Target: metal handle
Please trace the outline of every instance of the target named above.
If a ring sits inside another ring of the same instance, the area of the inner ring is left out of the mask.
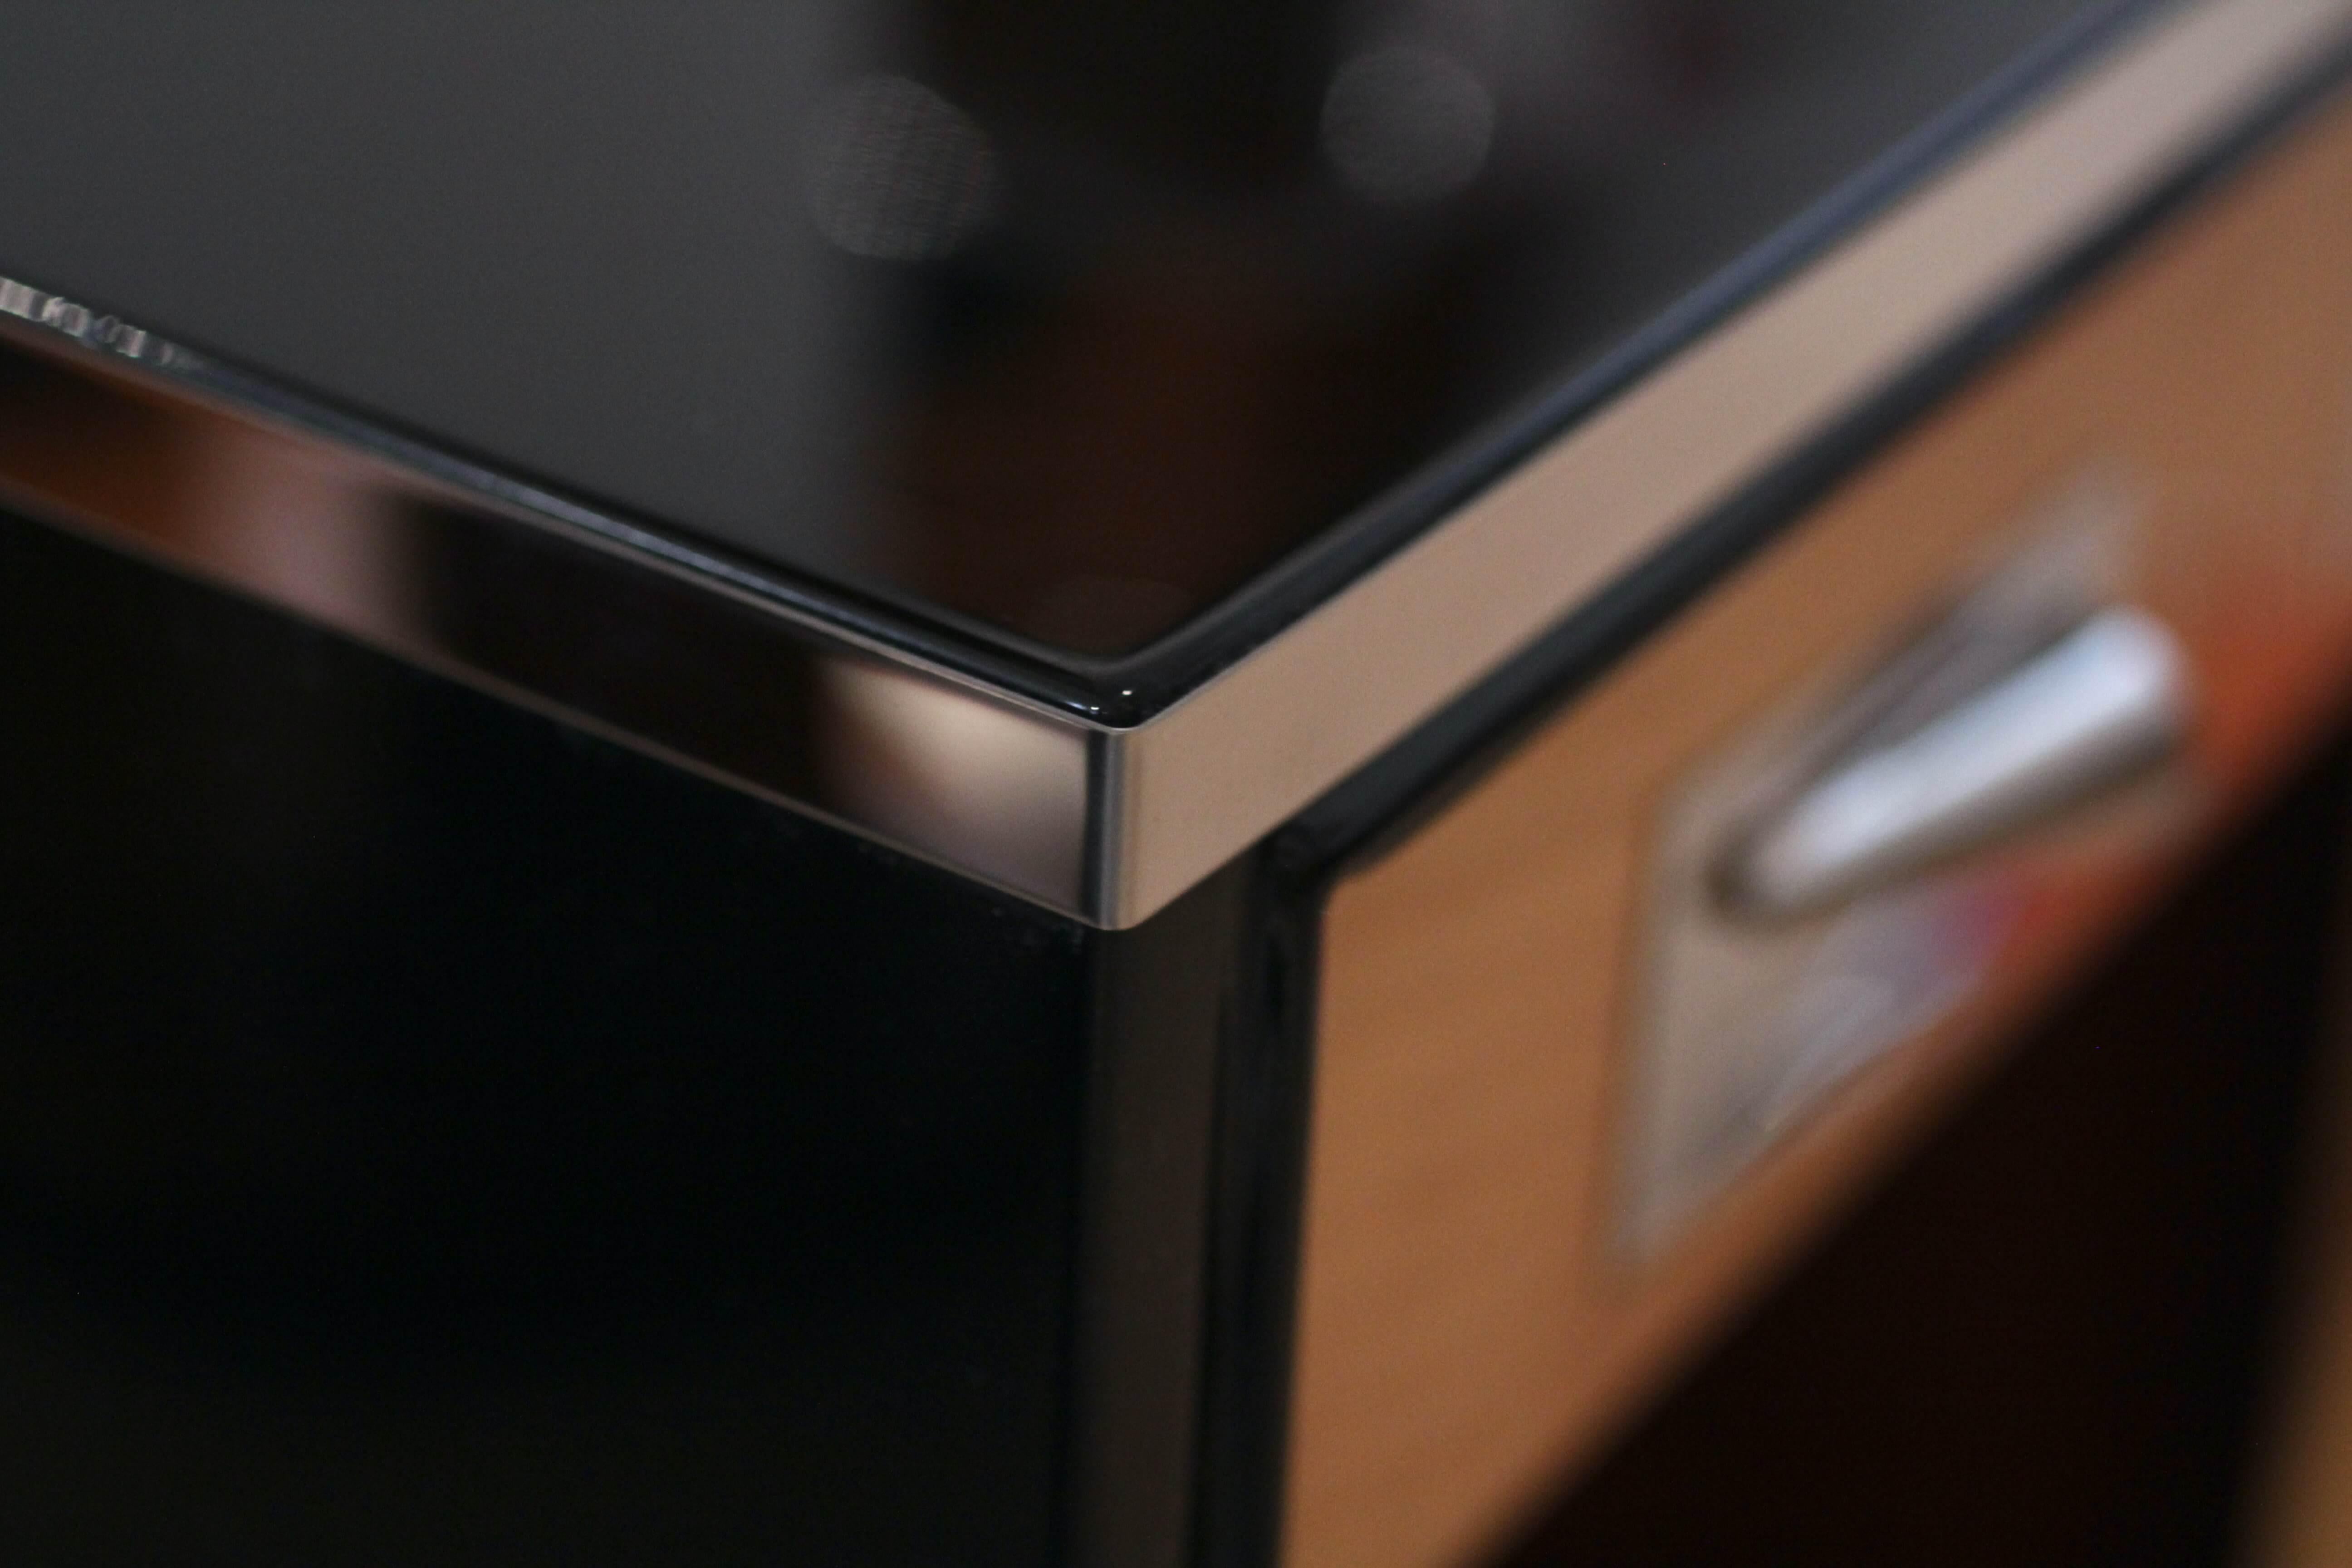
[[[1902,737],[1843,758],[1735,838],[1718,866],[1718,888],[1739,912],[1774,918],[1803,914],[1890,882],[2114,786],[2169,754],[2185,732],[2189,705],[2186,659],[2168,628],[2144,611],[2112,607],[2088,616],[2055,641]]]

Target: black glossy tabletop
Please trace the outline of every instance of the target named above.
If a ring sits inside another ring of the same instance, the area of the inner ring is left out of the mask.
[[[317,0],[16,0],[0,72],[0,272],[64,291],[409,433],[958,635],[1078,662],[1137,650],[1270,575],[1318,590],[1428,520],[1479,442],[1530,433],[1702,288],[1717,288],[1906,142],[1946,129],[2116,5],[2063,0],[1160,0],[1116,6],[1069,0],[720,0],[318,5]]]

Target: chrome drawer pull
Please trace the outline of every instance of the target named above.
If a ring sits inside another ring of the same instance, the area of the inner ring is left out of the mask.
[[[1737,837],[1718,868],[1717,885],[1727,903],[1742,913],[1773,918],[1810,912],[1991,840],[2121,783],[2169,754],[2185,732],[2189,706],[2186,659],[2171,632],[2150,614],[2130,608],[2109,608],[2091,615],[2034,656],[1900,739],[1842,759],[1777,810]]]

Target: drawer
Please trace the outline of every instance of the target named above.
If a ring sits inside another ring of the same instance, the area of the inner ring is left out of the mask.
[[[2022,1022],[2159,892],[2187,858],[2286,771],[2337,704],[2352,647],[2352,123],[2334,108],[2275,143],[2252,170],[2194,204],[2015,350],[1910,430],[1399,843],[1339,879],[1324,916],[1283,1541],[1287,1568],[1447,1568],[1503,1540],[1992,1061]],[[1660,994],[1696,874],[1679,840],[1743,761],[1823,716],[1951,605],[2071,550],[2103,594],[2169,628],[2192,700],[2178,754],[2141,781],[1921,873],[1975,915],[1947,996],[1815,1092],[1662,1224],[1643,1225],[1644,1121],[1668,1036]]]

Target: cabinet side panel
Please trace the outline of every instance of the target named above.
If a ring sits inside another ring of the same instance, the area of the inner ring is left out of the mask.
[[[0,1447],[11,1558],[61,1563],[1039,1563],[1052,1558],[1087,1005],[1087,937],[1073,924],[45,527],[0,516]]]

